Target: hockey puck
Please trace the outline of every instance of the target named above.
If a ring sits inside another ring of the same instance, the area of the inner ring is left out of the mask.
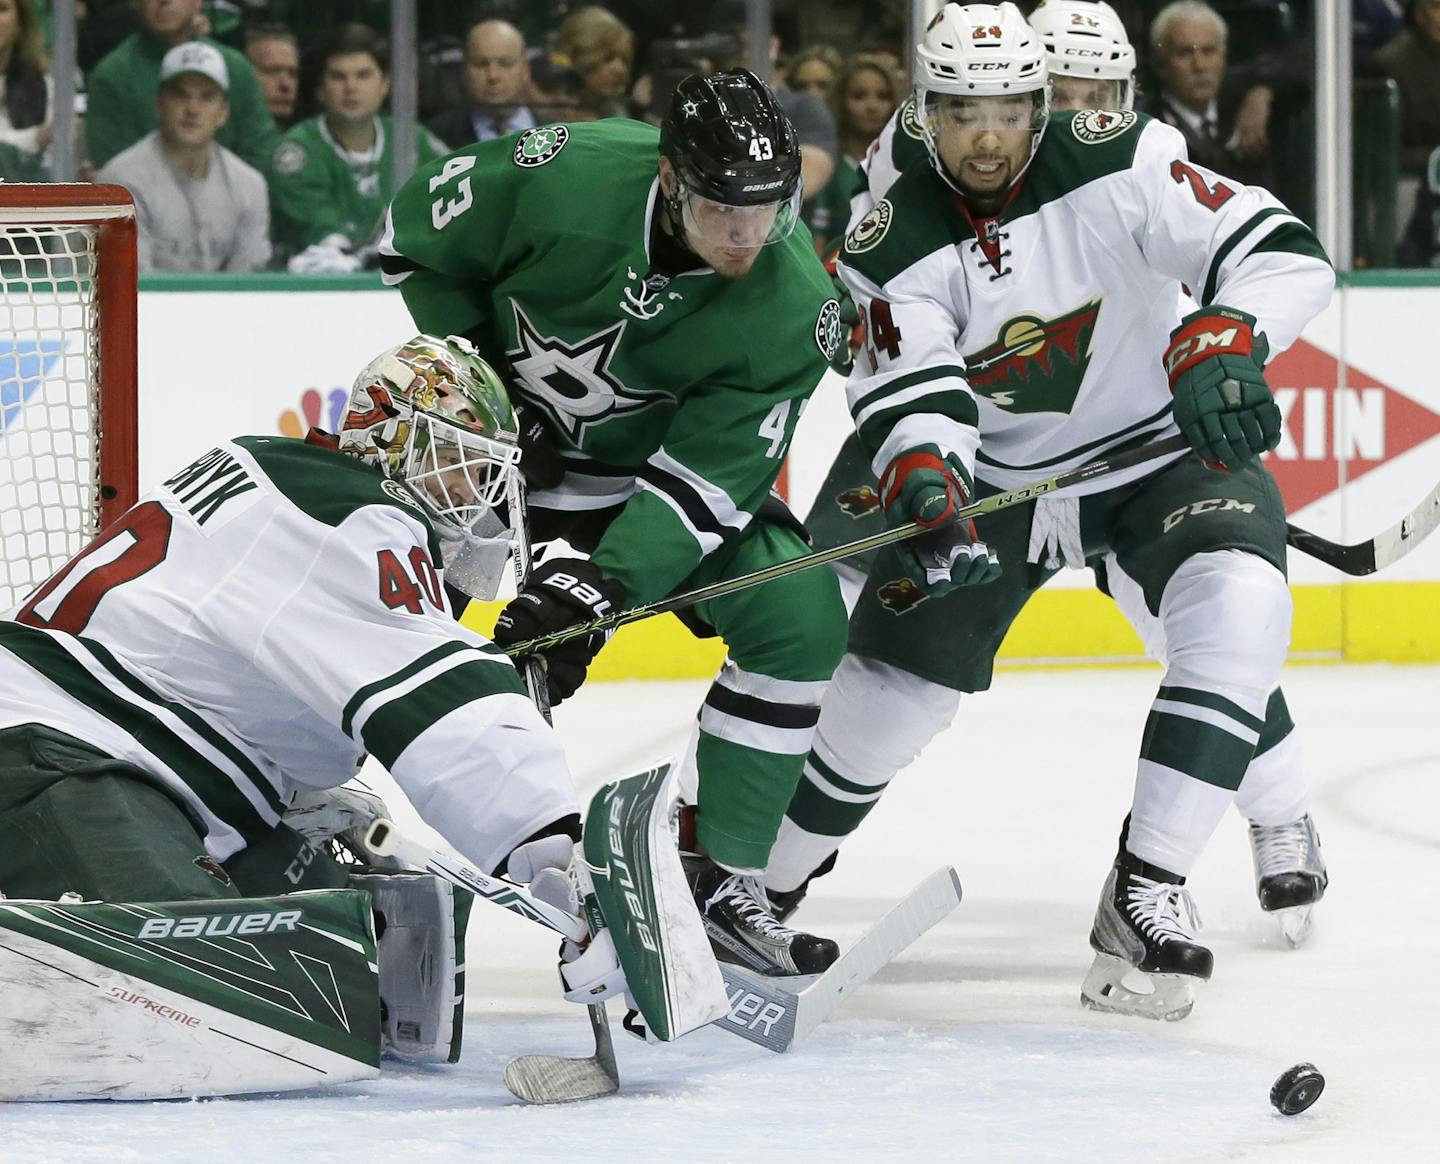
[[[1286,1071],[1274,1082],[1270,1092],[1270,1101],[1277,1110],[1288,1116],[1296,1115],[1306,1110],[1319,1098],[1325,1087],[1325,1079],[1312,1063],[1299,1063]]]

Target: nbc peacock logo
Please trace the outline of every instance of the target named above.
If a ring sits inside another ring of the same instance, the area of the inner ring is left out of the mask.
[[[338,432],[341,416],[349,396],[348,390],[342,387],[334,387],[322,396],[321,390],[309,387],[301,395],[299,409],[286,409],[279,415],[278,428],[283,436],[302,439],[311,428],[319,427],[332,433]]]

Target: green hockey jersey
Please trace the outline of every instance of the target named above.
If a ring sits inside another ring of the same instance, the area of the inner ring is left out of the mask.
[[[711,553],[744,528],[769,491],[780,469],[800,414],[842,339],[838,305],[805,230],[762,250],[747,277],[729,281],[704,268],[675,273],[651,264],[652,220],[658,209],[658,130],[640,123],[612,120],[592,124],[544,126],[469,147],[421,169],[395,198],[380,251],[386,283],[400,288],[417,325],[428,333],[465,333],[505,375],[513,393],[546,421],[570,469],[557,488],[531,493],[532,506],[573,512],[625,505],[596,548],[594,559],[638,604],[669,593]]]
[[[326,127],[323,115],[298,123],[277,142],[270,159],[269,175],[276,244],[291,254],[336,234],[343,235],[352,248],[375,242],[386,206],[393,193],[393,132],[389,117],[376,117],[375,147],[365,155],[352,154],[339,145]],[[445,145],[423,128],[417,134],[417,159],[422,166],[445,152]]]

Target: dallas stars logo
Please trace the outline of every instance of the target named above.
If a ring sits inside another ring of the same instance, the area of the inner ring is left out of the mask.
[[[697,102],[692,99],[686,101],[682,106],[682,110],[687,118],[694,118],[698,116],[699,111]]]
[[[608,368],[629,320],[624,320],[573,345],[539,334],[519,306],[512,299],[518,347],[507,352],[515,376],[522,386],[525,395],[543,408],[559,429],[575,446],[580,445],[589,427],[641,410],[661,401],[674,400],[668,392],[629,389]]]

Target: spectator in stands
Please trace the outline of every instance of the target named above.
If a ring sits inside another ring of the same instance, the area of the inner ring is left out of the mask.
[[[566,63],[562,63],[548,54],[542,54],[529,61],[530,87],[529,105],[538,125],[559,121],[570,122],[596,121],[597,115],[582,104],[584,82],[578,73]]]
[[[373,260],[375,246],[393,190],[392,124],[380,111],[389,92],[389,48],[377,32],[362,24],[342,24],[323,51],[317,95],[322,113],[297,125],[282,137],[271,158],[271,193],[277,243],[289,254],[288,268],[296,274],[350,272]],[[417,162],[422,165],[447,152],[443,144],[422,127],[417,136]]]
[[[1440,0],[1412,0],[1407,17],[1407,26],[1375,55],[1374,61],[1399,87],[1402,106],[1402,144],[1401,169],[1406,175],[1419,176],[1424,173],[1429,156],[1440,144]]]
[[[828,105],[833,104],[837,81],[843,68],[843,61],[839,53],[831,46],[821,45],[807,49],[796,56],[786,70],[785,83],[791,91],[812,94]]]
[[[294,33],[281,24],[258,25],[246,32],[246,54],[257,74],[266,104],[280,132],[288,130],[295,123],[299,81],[300,55],[298,41]]]
[[[271,257],[267,187],[262,174],[215,141],[228,116],[230,79],[226,59],[215,45],[195,40],[170,49],[163,57],[156,99],[157,129],[111,159],[99,173],[99,181],[121,184],[132,192],[137,207],[139,267],[143,271],[250,271],[263,267]]]
[[[0,0],[0,144],[8,145],[20,154],[38,159],[48,148],[52,135],[51,111],[53,90],[41,29],[32,0]]]
[[[504,21],[486,20],[473,25],[466,38],[464,56],[464,73],[468,105],[448,110],[430,123],[432,131],[452,149],[531,128],[536,124],[535,114],[525,102],[529,85],[529,69],[523,36],[516,27]]]
[[[156,97],[162,60],[170,47],[195,39],[191,34],[201,16],[202,0],[136,0],[140,29],[99,62],[87,81],[86,135],[90,162],[99,167],[156,128]],[[264,169],[278,132],[253,67],[241,52],[200,37],[218,49],[225,61],[230,82],[229,93],[230,115],[216,139],[254,167]]]
[[[634,50],[634,38],[631,29],[606,9],[593,4],[573,10],[558,27],[555,42],[557,51],[564,55],[581,78],[584,86],[580,102],[599,117],[626,116],[625,102],[630,90]]]
[[[902,99],[896,76],[878,59],[867,57],[856,57],[849,62],[839,78],[834,108],[836,117],[838,141],[842,162],[853,170],[863,159],[871,144],[879,135]]]
[[[1217,11],[1201,0],[1176,0],[1160,10],[1151,23],[1152,63],[1161,87],[1138,103],[1140,109],[1178,129],[1185,138],[1191,161],[1249,184],[1272,188],[1274,177],[1268,150],[1268,123],[1274,90],[1239,73],[1227,76],[1227,24]]]

